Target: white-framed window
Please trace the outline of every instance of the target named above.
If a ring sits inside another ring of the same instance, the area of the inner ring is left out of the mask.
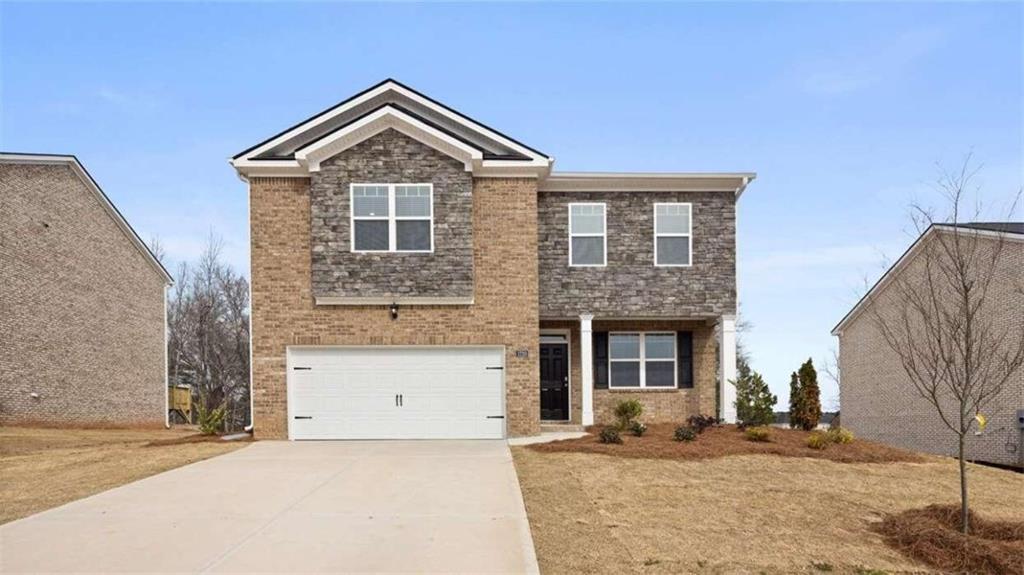
[[[692,265],[692,203],[654,203],[654,261],[656,267],[686,267]]]
[[[568,207],[569,211],[569,266],[574,267],[602,267],[606,265],[607,257],[606,209],[605,203],[570,203]]]
[[[676,350],[676,334],[671,332],[611,332],[609,336],[609,387],[613,389],[669,389],[677,387]]]
[[[428,253],[433,251],[433,184],[350,184],[351,223],[351,252],[411,252]]]

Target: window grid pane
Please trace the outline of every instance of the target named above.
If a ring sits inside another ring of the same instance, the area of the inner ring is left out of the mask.
[[[605,256],[604,253],[604,241],[603,237],[572,237],[572,265],[603,265]]]
[[[621,359],[640,359],[640,334],[611,334],[609,338],[609,357],[614,360]]]
[[[655,223],[656,233],[660,235],[669,234],[681,234],[686,235],[691,233],[691,219],[690,206],[683,204],[662,204],[656,206],[655,217]]]
[[[675,355],[675,334],[646,334],[644,338],[645,348],[645,357],[648,359],[674,359]]]
[[[396,222],[396,251],[429,251],[431,247],[430,228],[430,224],[429,220],[400,220]]]
[[[656,238],[657,244],[657,265],[690,265],[690,252],[689,237],[678,237],[669,236]]]
[[[389,248],[389,229],[388,221],[384,220],[356,220],[354,228],[354,249],[358,251],[387,251]]]
[[[640,361],[618,361],[612,362],[610,372],[610,387],[641,387],[640,376]]]

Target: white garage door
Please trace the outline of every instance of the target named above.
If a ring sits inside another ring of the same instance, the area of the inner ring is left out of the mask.
[[[503,350],[497,348],[435,347],[417,347],[291,348],[288,352],[288,389],[289,435],[291,439],[499,439],[504,436]]]

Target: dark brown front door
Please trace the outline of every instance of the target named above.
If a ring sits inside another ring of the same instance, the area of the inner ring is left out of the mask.
[[[540,348],[540,386],[541,420],[569,420],[568,351],[568,345],[564,343],[541,343]]]

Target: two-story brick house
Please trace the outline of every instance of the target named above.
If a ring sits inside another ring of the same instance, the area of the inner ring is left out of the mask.
[[[736,293],[736,203],[754,173],[558,173],[553,158],[389,79],[235,156],[230,162],[250,187],[254,424],[258,436],[300,438],[496,438],[537,434],[543,423],[589,424],[608,421],[618,400],[637,397],[646,407],[646,421],[681,421],[693,413],[715,414],[734,420],[735,335]]]

